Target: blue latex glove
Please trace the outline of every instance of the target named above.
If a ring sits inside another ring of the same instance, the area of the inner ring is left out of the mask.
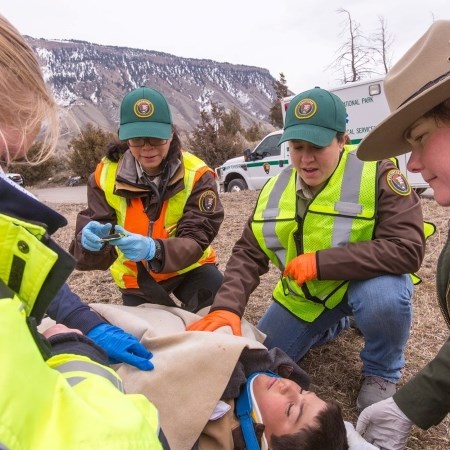
[[[146,371],[152,370],[154,367],[150,360],[153,356],[135,337],[118,327],[104,323],[96,326],[86,334],[92,340],[106,352],[112,364],[123,362],[131,365]]]
[[[104,244],[101,240],[102,237],[106,237],[110,232],[112,225],[111,223],[102,224],[96,221],[91,221],[82,229],[81,242],[82,246],[86,249],[90,251],[97,252],[102,248]]]
[[[120,249],[127,259],[133,261],[150,260],[154,258],[155,254],[155,243],[152,238],[138,234],[130,233],[120,226],[116,224],[115,228],[115,232],[122,233],[127,236],[108,242],[112,245],[115,245]]]

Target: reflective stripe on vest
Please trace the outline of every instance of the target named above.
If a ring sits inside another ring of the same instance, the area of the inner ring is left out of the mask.
[[[4,387],[0,399],[0,447],[12,449],[52,450],[69,449],[97,450],[101,448],[127,450],[163,450],[158,438],[159,428],[159,418],[157,408],[143,395],[125,395],[105,380],[105,375],[100,372],[97,365],[85,357],[68,354],[52,356],[48,361],[44,361],[27,326],[25,311],[19,298],[0,280],[0,351],[3,363],[0,374],[0,384]],[[67,370],[71,361],[75,362],[74,372],[67,372],[63,375],[53,368],[67,364]],[[107,377],[118,388],[112,369],[104,368]],[[76,376],[85,379],[85,383],[74,383]],[[70,379],[72,386],[66,381],[65,374]],[[90,364],[81,366],[80,362]],[[9,240],[3,235],[4,242]]]
[[[357,242],[372,239],[375,224],[377,179],[377,162],[364,163],[357,158],[353,148],[346,146],[336,169],[326,185],[309,204],[301,224],[296,222],[296,182],[297,172],[290,166],[279,175],[269,180],[261,192],[253,218],[252,230],[262,249],[273,263],[283,272],[287,263],[299,254],[344,245],[350,242]],[[333,308],[343,300],[349,282],[340,280],[317,280],[306,283],[301,287],[284,277],[277,284],[273,292],[274,299],[304,321],[313,322],[327,308]]]
[[[206,172],[214,173],[204,162],[194,155],[182,151],[184,171],[184,189],[168,199],[164,201],[159,218],[151,224],[148,217],[145,213],[141,198],[133,198],[128,205],[126,199],[114,194],[115,179],[119,164],[104,158],[96,170],[96,179],[99,186],[104,192],[108,204],[115,210],[117,217],[117,223],[122,226],[128,231],[157,239],[167,239],[176,235],[177,225],[182,218],[185,206],[198,179]],[[117,247],[118,257],[110,269],[115,282],[120,288],[138,288],[136,263],[127,259]],[[212,247],[208,246],[198,261],[176,272],[168,273],[157,273],[150,271],[153,278],[159,282],[190,271],[204,264],[216,262],[216,254]]]
[[[78,375],[70,375],[74,372],[80,372],[88,373],[100,376],[111,382],[119,391],[124,392],[123,383],[116,373],[110,370],[105,367],[90,361],[83,361],[78,360],[74,361],[71,361],[54,366],[54,369],[58,371],[64,375],[69,385],[73,386],[85,380],[88,377],[77,374]]]

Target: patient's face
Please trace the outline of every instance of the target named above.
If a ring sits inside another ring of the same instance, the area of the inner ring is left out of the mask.
[[[296,433],[307,426],[314,426],[316,418],[320,411],[326,408],[326,403],[312,392],[303,390],[298,384],[290,380],[283,378],[276,378],[261,374],[254,379],[253,384],[253,392],[260,411],[265,428],[265,435],[269,441],[271,434],[280,435]]]

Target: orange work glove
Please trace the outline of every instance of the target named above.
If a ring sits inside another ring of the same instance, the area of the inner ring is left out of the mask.
[[[186,329],[188,331],[213,331],[223,326],[230,326],[234,335],[238,336],[242,336],[241,327],[241,318],[235,313],[225,310],[216,310],[209,313],[201,319],[188,326]]]
[[[315,280],[317,277],[316,256],[315,252],[300,255],[291,260],[287,265],[283,274],[283,275],[288,277],[296,281],[298,285],[302,285],[304,283],[308,281]]]

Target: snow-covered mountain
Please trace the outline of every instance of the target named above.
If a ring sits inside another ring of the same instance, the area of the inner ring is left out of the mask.
[[[211,60],[184,58],[160,52],[130,48],[100,45],[82,41],[68,40],[49,40],[26,37],[29,43],[39,57],[44,74],[59,103],[71,111],[80,126],[90,123],[116,132],[118,125],[118,109],[123,95],[134,88],[144,85],[156,88],[163,92],[171,105],[174,121],[180,131],[189,132],[199,121],[201,109],[208,108],[211,100],[228,110],[234,107],[240,111],[242,125],[249,126],[253,121],[267,125],[269,110],[275,98],[273,85],[275,80],[267,69],[249,66],[215,62]]]

